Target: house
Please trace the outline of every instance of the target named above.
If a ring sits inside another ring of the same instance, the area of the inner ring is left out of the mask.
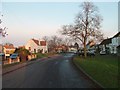
[[[32,53],[47,53],[48,52],[48,48],[47,43],[45,40],[42,40],[30,39],[25,46],[25,48],[31,52]]]
[[[0,44],[0,53],[4,52],[3,51],[3,46],[4,45]]]
[[[108,38],[104,40],[99,44],[99,49],[100,47],[101,51],[105,51],[107,53],[113,54],[117,54],[119,48],[120,42],[120,32],[119,32],[111,38]]]
[[[117,48],[117,55],[120,56],[120,44]]]
[[[111,48],[111,53],[113,54],[117,54],[117,48],[120,44],[120,32],[117,33],[117,34],[112,37],[112,43],[111,41],[112,44],[110,50]]]
[[[64,45],[59,45],[55,47],[55,51],[59,53],[62,52],[67,52],[68,50],[68,46],[67,46],[63,44]]]
[[[110,51],[111,53],[110,48],[112,44],[111,45],[112,41],[112,38],[108,38],[104,40],[99,44],[100,51],[107,52],[105,53],[110,53]]]
[[[3,47],[3,52],[5,55],[5,59],[9,58],[11,54],[13,54],[14,53],[16,49],[13,44],[5,44]]]
[[[88,42],[86,46],[87,50],[94,50],[95,52],[95,48],[96,42],[95,44],[94,40],[92,40]]]
[[[70,45],[68,50],[70,51],[68,52],[77,52],[78,50],[78,48],[74,45]]]
[[[4,59],[3,47],[2,43],[1,45],[0,43],[0,61]]]

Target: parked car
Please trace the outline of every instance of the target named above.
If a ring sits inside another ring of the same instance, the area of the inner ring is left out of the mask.
[[[100,51],[100,55],[106,55],[106,52],[104,51]]]
[[[87,51],[87,56],[95,56],[95,52],[91,50],[92,51]]]
[[[13,53],[10,57],[11,59],[15,59],[19,56],[18,55],[17,53]]]
[[[76,53],[80,56],[84,56],[84,51],[82,50],[80,50]]]

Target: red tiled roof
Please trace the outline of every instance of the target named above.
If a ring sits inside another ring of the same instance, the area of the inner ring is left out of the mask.
[[[16,48],[12,45],[5,45],[3,46],[7,49],[14,49]]]
[[[31,39],[38,45],[39,45],[39,41],[34,39]]]
[[[46,41],[40,41],[40,45],[42,46],[46,46]],[[39,40],[31,39],[38,45],[39,45]]]

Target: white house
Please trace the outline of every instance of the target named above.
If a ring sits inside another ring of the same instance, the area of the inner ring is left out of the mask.
[[[31,52],[32,53],[47,53],[48,52],[48,48],[47,43],[45,40],[42,40],[30,39],[25,46],[25,48]]]
[[[120,44],[120,32],[119,32],[111,38],[106,39],[101,42],[99,46],[101,50],[101,51],[105,51],[110,53],[113,54],[117,54],[117,50],[118,52],[117,48]]]
[[[110,50],[111,48],[111,53],[116,54],[117,52],[117,48],[120,44],[120,32],[117,33],[117,34],[113,36],[111,45]]]
[[[111,53],[111,49],[110,48],[112,44],[111,45],[112,41],[112,38],[108,38],[104,40],[99,44],[100,51],[108,53]]]

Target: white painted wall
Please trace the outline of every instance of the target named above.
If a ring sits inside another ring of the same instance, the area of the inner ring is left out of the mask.
[[[112,45],[117,46],[118,46],[118,37],[116,37],[112,39]]]
[[[25,46],[25,48],[29,50],[29,47],[31,47],[31,51],[29,52],[34,53],[34,49],[36,49],[36,54],[40,48],[41,51],[43,48],[43,53],[47,52],[48,54],[48,47],[46,46],[40,46],[36,44],[33,40],[29,40]]]
[[[111,49],[111,53],[116,54],[117,52],[117,46],[119,46],[120,44],[120,37],[116,37],[112,39],[112,44]]]
[[[33,53],[34,53],[34,49],[39,49],[38,48],[38,45],[36,43],[35,44],[33,40],[29,40],[25,46],[25,47],[28,51],[30,46],[31,48],[30,52]],[[36,51],[37,51],[38,50],[36,50]]]
[[[13,51],[14,53],[15,49],[7,49],[4,47],[3,46],[3,51],[5,55],[6,56],[10,56],[10,54],[12,54]],[[12,52],[9,54],[8,55],[6,51]]]

